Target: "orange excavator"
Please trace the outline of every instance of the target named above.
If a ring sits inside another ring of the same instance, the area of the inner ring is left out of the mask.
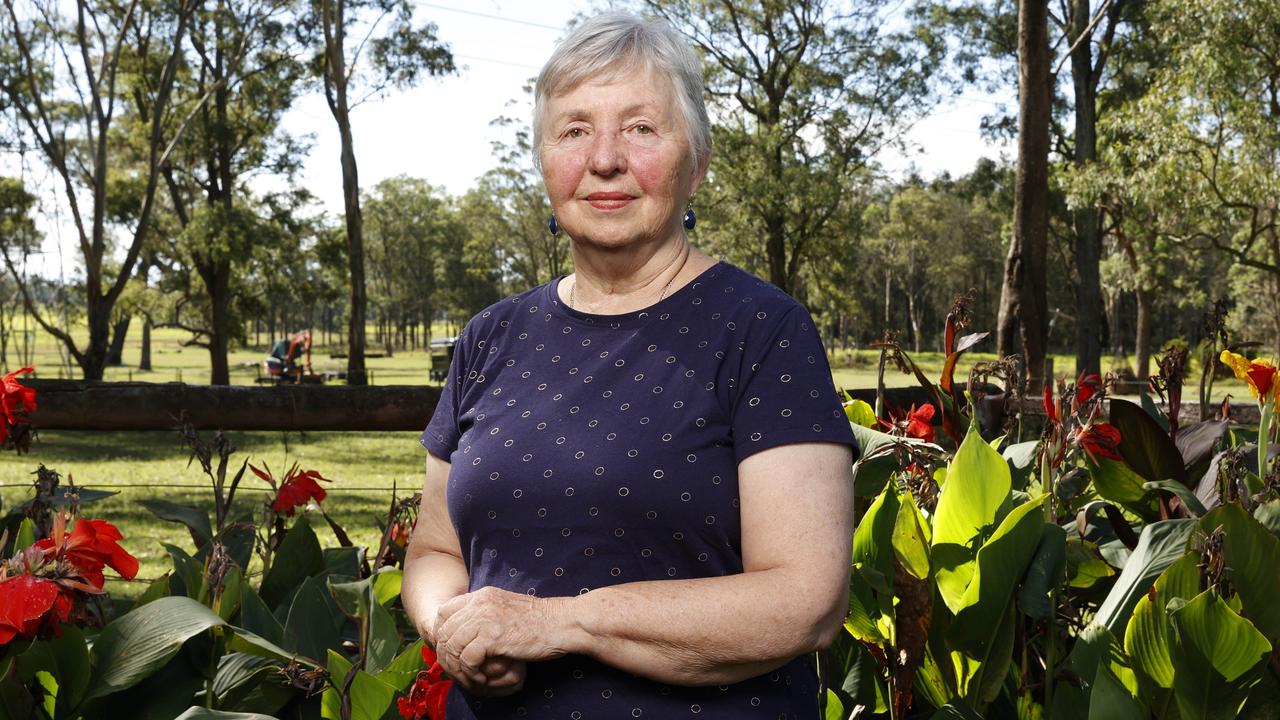
[[[323,376],[314,374],[311,364],[311,348],[312,336],[311,329],[295,333],[287,339],[282,339],[275,342],[270,353],[264,362],[264,369],[268,380],[274,380],[277,384],[311,382],[323,382]]]

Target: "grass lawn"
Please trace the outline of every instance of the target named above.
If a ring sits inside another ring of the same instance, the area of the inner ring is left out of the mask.
[[[158,520],[135,501],[154,497],[203,508],[212,515],[212,491],[198,463],[187,466],[188,453],[175,432],[77,432],[49,430],[41,433],[30,455],[0,454],[0,497],[6,510],[29,499],[32,474],[40,462],[74,480],[78,486],[118,491],[118,495],[87,506],[85,515],[114,522],[126,536],[123,545],[140,560],[139,578],[153,578],[171,568],[162,543],[172,543],[190,551],[191,539],[183,526]],[[274,433],[230,433],[237,451],[232,457],[231,477],[246,456],[257,467],[266,462],[279,478],[294,460],[332,480],[324,506],[330,516],[343,526],[356,544],[375,547],[379,537],[377,520],[385,517],[394,485],[402,498],[420,488],[425,451],[416,443],[417,432],[352,432]],[[235,497],[234,516],[260,512],[269,498],[268,486],[248,471]],[[108,588],[114,593],[129,596],[142,592],[143,584],[115,581]],[[321,517],[312,523],[324,545],[338,544]]]

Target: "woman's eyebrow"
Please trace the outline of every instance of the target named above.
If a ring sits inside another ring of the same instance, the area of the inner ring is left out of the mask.
[[[629,116],[639,114],[658,114],[660,110],[658,104],[651,102],[639,102],[627,106],[618,111],[618,116]],[[580,108],[571,108],[556,113],[551,120],[556,121],[584,119],[592,118],[592,111]]]

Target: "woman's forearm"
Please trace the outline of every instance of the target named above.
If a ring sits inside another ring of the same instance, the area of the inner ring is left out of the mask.
[[[733,683],[768,672],[795,657],[829,645],[836,635],[848,606],[845,593],[792,570],[773,569],[715,578],[635,583],[602,588],[558,603],[559,620],[569,629],[566,649],[647,678],[679,685],[712,685]]]
[[[402,602],[409,617],[421,636],[431,645],[435,646],[436,640],[433,634],[440,605],[468,591],[468,578],[464,563],[458,557],[441,552],[419,552],[410,552],[406,558],[403,582]]]

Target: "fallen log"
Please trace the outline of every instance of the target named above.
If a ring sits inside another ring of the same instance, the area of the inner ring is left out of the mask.
[[[30,417],[37,430],[168,430],[176,427],[183,412],[196,429],[249,430],[363,430],[386,431],[420,430],[426,427],[439,398],[440,388],[424,386],[342,386],[284,385],[273,387],[192,385],[181,383],[101,382],[69,380],[21,380],[37,390],[37,409]]]

